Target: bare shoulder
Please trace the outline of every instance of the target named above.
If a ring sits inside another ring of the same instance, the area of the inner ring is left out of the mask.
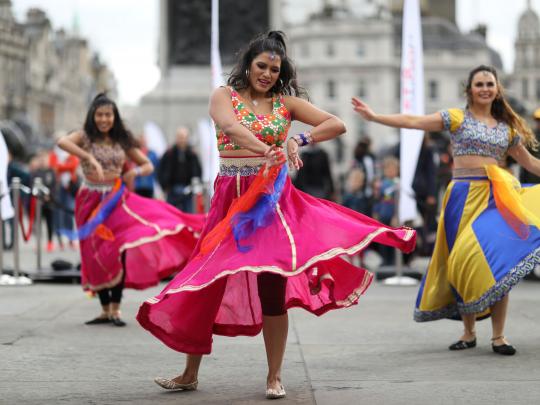
[[[231,93],[228,87],[222,86],[213,90],[210,97],[211,100],[222,100],[229,99],[229,101],[231,97]]]
[[[283,104],[284,102],[286,108],[291,112],[306,105],[311,105],[308,101],[299,97],[287,95],[283,95]]]

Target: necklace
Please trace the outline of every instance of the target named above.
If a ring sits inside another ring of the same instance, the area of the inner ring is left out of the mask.
[[[253,98],[251,101],[254,106],[257,107],[259,103],[257,100],[253,100]]]

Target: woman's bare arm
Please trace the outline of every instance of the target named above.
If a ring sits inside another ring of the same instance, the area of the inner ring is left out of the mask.
[[[332,139],[346,132],[346,127],[343,121],[331,114],[318,108],[307,101],[297,97],[288,96],[284,98],[285,105],[291,114],[292,120],[296,120],[311,126],[313,127],[310,132],[315,142],[320,142]]]
[[[518,162],[524,169],[533,174],[540,177],[540,159],[535,157],[527,150],[523,144],[519,143],[509,149],[508,154]]]
[[[357,98],[353,97],[352,102],[354,111],[360,114],[365,120],[375,122],[384,125],[397,128],[403,128],[416,129],[430,132],[433,131],[442,131],[444,128],[443,121],[440,113],[435,113],[427,115],[392,114],[386,115],[380,114],[376,114],[368,105]]]
[[[100,163],[96,160],[94,156],[90,153],[81,148],[83,141],[83,131],[76,131],[69,134],[58,139],[57,144],[60,148],[75,156],[79,157],[81,161],[88,161],[95,171],[98,180],[104,180],[104,175],[103,170]]]

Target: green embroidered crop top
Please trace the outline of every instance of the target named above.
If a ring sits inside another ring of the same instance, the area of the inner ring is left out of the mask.
[[[267,144],[281,146],[285,142],[291,122],[291,116],[284,103],[283,96],[279,95],[273,97],[272,102],[273,109],[271,114],[262,115],[256,114],[246,108],[246,104],[236,90],[228,87],[230,92],[234,111],[238,121],[245,127],[251,131],[258,139]],[[219,151],[230,150],[238,150],[242,148],[236,144],[216,125],[217,142]]]

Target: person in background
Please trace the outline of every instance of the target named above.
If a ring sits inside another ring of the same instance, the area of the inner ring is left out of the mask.
[[[31,183],[33,184],[36,178],[41,178],[43,185],[48,188],[49,194],[43,196],[41,208],[41,217],[45,220],[47,235],[46,251],[51,253],[54,249],[53,235],[56,234],[54,220],[54,200],[56,188],[56,174],[49,164],[49,151],[43,150],[38,152],[36,156],[30,162]]]
[[[376,179],[376,160],[374,155],[371,151],[371,137],[363,135],[354,148],[354,157],[353,166],[362,170],[365,174],[364,185],[364,192],[370,203],[368,210],[365,215],[371,215],[372,213],[374,193],[374,183]]]
[[[334,200],[334,186],[332,178],[328,153],[315,143],[302,152],[301,157],[304,165],[301,171],[299,171],[293,183],[298,189],[318,198],[322,198],[330,200]]]
[[[422,227],[419,232],[421,241],[420,248],[420,253],[424,255],[431,255],[435,239],[437,224],[436,216],[437,214],[437,199],[438,195],[437,188],[437,165],[435,159],[435,153],[430,141],[429,133],[425,133],[419,155],[412,187],[415,194],[416,206],[422,218]]]
[[[383,170],[383,176],[375,188],[375,203],[373,209],[373,217],[384,224],[395,226],[396,200],[399,183],[399,160],[393,157],[385,157],[382,162]],[[388,247],[380,244],[379,250],[383,259],[383,265],[393,265],[395,257],[394,249]]]
[[[353,168],[350,172],[347,178],[345,190],[342,199],[342,204],[346,207],[354,210],[360,213],[367,215],[371,207],[371,202],[365,191],[365,173],[359,168]]]
[[[144,176],[139,176],[135,178],[134,185],[134,192],[144,197],[150,198],[154,198],[155,182],[156,177],[155,174],[159,169],[159,160],[157,155],[153,150],[148,149],[145,137],[146,136],[142,135],[137,138],[139,143],[141,151],[150,161],[153,165],[155,169],[151,174]]]
[[[166,151],[159,163],[158,180],[162,188],[166,194],[166,199],[168,203],[176,207],[184,212],[193,212],[193,203],[191,187],[192,180],[201,177],[201,167],[198,156],[192,150],[189,144],[189,130],[185,127],[178,127],[176,134],[176,141],[175,145]]]
[[[69,242],[70,248],[75,248],[75,241],[77,238],[75,228],[74,214],[75,204],[75,196],[79,186],[79,181],[77,171],[79,164],[79,159],[75,156],[68,153],[57,146],[55,146],[49,153],[49,167],[54,170],[56,177],[56,189],[54,193],[54,200],[55,204],[54,215],[54,219],[55,231],[59,241],[59,245],[62,250],[64,246],[62,236],[66,236]]]

